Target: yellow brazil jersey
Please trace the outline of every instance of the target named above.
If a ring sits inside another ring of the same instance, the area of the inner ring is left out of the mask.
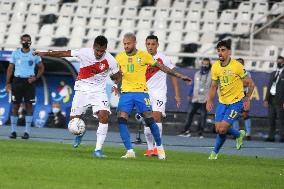
[[[155,65],[156,62],[150,54],[144,51],[142,51],[138,50],[136,54],[132,56],[127,56],[126,52],[122,52],[117,55],[116,58],[119,67],[122,72],[123,76],[122,77],[122,82],[121,91],[124,92],[148,92],[148,90],[146,84],[146,79],[145,72],[146,74],[147,65]]]
[[[219,101],[224,104],[232,104],[241,100],[244,96],[243,82],[242,80],[247,74],[244,69],[243,65],[236,60],[235,59],[231,59],[228,65],[224,66],[222,66],[220,61],[218,60],[213,64],[211,72],[212,72],[212,80],[218,81],[219,85]]]

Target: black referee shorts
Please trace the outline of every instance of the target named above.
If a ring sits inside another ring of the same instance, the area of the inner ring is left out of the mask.
[[[15,103],[23,103],[21,102],[29,103],[33,103],[35,102],[35,98],[36,82],[31,83],[33,84],[28,83],[28,78],[24,78],[14,77],[12,84],[12,102]]]

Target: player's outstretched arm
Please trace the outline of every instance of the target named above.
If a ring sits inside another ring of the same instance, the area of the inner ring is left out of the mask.
[[[121,71],[118,71],[118,72],[112,75],[110,75],[111,81],[112,79],[115,83],[116,84],[120,83],[122,79],[122,75]]]
[[[191,83],[192,79],[189,77],[182,74],[178,72],[174,69],[170,69],[170,68],[164,65],[159,63],[158,61],[155,66],[159,68],[162,71],[170,75],[174,76],[183,80],[189,84]]]
[[[37,51],[33,52],[33,55],[36,56],[43,56],[58,57],[72,57],[71,54],[71,50],[66,50],[68,51],[51,51],[45,52]]]
[[[211,112],[212,111],[214,107],[213,100],[216,94],[217,88],[218,90],[218,85],[217,81],[213,80],[212,79],[211,83],[208,93],[208,99],[206,104],[206,108],[208,112]]]
[[[246,93],[246,97],[245,95],[243,102],[244,100],[244,106],[243,104],[244,110],[249,110],[250,106],[250,98],[253,92],[255,85],[252,79],[253,78],[251,78],[247,76],[243,79],[243,83],[245,87],[248,87],[248,92]]]
[[[173,86],[175,92],[175,96],[176,104],[178,108],[180,107],[181,103],[180,91],[178,81],[176,77],[172,76],[171,78]]]

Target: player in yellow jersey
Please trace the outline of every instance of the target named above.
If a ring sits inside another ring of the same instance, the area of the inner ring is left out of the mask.
[[[214,109],[213,100],[219,86],[219,102],[216,109],[215,114],[215,127],[217,134],[215,146],[208,159],[217,159],[219,151],[226,139],[227,134],[233,135],[236,139],[236,148],[239,149],[241,148],[245,134],[244,130],[239,131],[231,127],[233,123],[238,117],[242,109],[248,110],[250,106],[250,97],[253,91],[254,84],[251,78],[247,76],[247,74],[242,64],[236,60],[230,57],[231,53],[231,46],[230,41],[225,40],[218,42],[217,46],[217,50],[219,58],[212,66],[212,82],[209,91],[208,96],[208,100],[206,106],[207,110],[210,112]],[[243,83],[248,87],[248,91],[245,97],[243,87]]]
[[[121,95],[119,100],[118,109],[118,121],[120,133],[121,137],[126,148],[127,152],[122,158],[135,158],[135,153],[133,150],[130,139],[130,135],[127,126],[127,121],[130,114],[133,108],[135,107],[137,112],[142,115],[146,124],[150,129],[154,137],[154,139],[157,145],[158,157],[160,159],[165,159],[165,153],[162,144],[159,129],[152,116],[152,109],[149,98],[148,91],[146,84],[146,73],[147,65],[157,66],[160,70],[171,75],[179,78],[187,82],[191,82],[191,78],[177,72],[154,60],[152,56],[147,52],[136,49],[136,39],[135,35],[131,33],[124,34],[123,43],[125,51],[119,53],[116,57],[122,75]]]

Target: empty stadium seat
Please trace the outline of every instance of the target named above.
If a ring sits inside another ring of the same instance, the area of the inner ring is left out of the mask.
[[[281,3],[274,3],[271,8],[271,15],[278,15],[282,13],[283,11],[284,13],[284,3],[283,2]]]
[[[181,51],[181,44],[178,42],[170,42],[172,43],[168,43],[168,44],[165,51],[168,52],[173,53],[177,53]]]
[[[17,34],[21,34],[23,30],[23,24],[21,23],[11,23],[10,28],[9,26],[8,33],[10,34],[14,34],[12,33]]]
[[[45,5],[45,8],[43,13],[46,14],[57,14],[59,9],[59,4],[55,4],[53,3],[49,4],[49,3]]]
[[[217,29],[217,23],[213,21],[207,21],[209,22],[205,22],[203,26],[202,31],[207,32],[215,32]]]
[[[121,27],[126,28],[133,28],[135,25],[135,20],[131,18],[125,18],[127,19],[122,19],[121,26]]]
[[[1,12],[0,15],[0,22],[5,22],[9,21],[10,17],[9,13],[5,12]]]
[[[201,18],[201,11],[197,9],[191,9],[188,11],[187,18],[189,20],[200,20]]]
[[[155,34],[158,38],[160,42],[161,39],[162,41],[166,40],[167,36],[167,34],[165,30],[155,30],[154,32],[154,36]]]
[[[60,12],[58,12],[62,15],[72,15],[74,13],[75,5],[72,3],[63,3],[60,9]]]
[[[80,48],[82,47],[83,42],[82,38],[77,37],[73,37],[73,39],[72,37],[68,43],[67,47],[71,49]]]
[[[171,0],[158,0],[156,3],[156,7],[162,7],[169,8],[171,5]]]
[[[25,19],[25,13],[20,12],[17,12],[13,13],[13,14],[11,18],[11,20],[13,23],[20,22],[18,23],[23,23]]]
[[[139,13],[139,17],[142,18],[152,18],[153,17],[154,9],[146,7],[142,7]]]
[[[199,31],[200,29],[200,25],[199,21],[194,20],[190,20],[186,22],[185,29],[187,31]]]
[[[175,8],[184,8],[182,9],[187,8],[188,4],[188,1],[186,0],[175,0],[173,3],[172,7]]]
[[[113,6],[115,7],[111,7],[111,11],[110,12],[111,16],[121,16],[122,13],[124,9],[122,7],[118,6]]]
[[[273,45],[269,46],[268,45],[265,49],[264,53],[264,57],[276,59],[278,55],[279,51],[278,47]]]
[[[215,52],[215,47],[213,43],[203,43],[199,49],[198,50],[199,53],[202,53],[212,55],[217,52]]]
[[[174,20],[173,22],[172,20],[169,26],[169,29],[174,30],[182,30],[184,26],[184,25],[183,21],[178,20]]]
[[[16,46],[20,45],[20,40],[19,40],[22,33],[9,33],[9,34],[6,40],[6,45],[11,45]]]
[[[81,5],[77,6],[77,8],[75,14],[81,16],[85,16],[85,17],[89,16],[90,12],[90,7],[87,5]]]
[[[155,29],[166,29],[168,25],[166,20],[164,19],[158,19],[154,20],[154,21],[153,25]]]
[[[189,31],[191,32],[187,32],[183,41],[186,43],[199,43],[199,33],[195,31]]]
[[[7,27],[7,23],[5,22],[0,22],[0,33],[6,33]]]
[[[32,35],[38,35],[39,29],[39,25],[34,23],[30,23],[32,24],[27,24],[25,28],[23,33],[26,33]]]
[[[232,33],[233,31],[233,23],[231,22],[222,22],[219,24],[218,31],[217,29],[218,33],[224,34],[225,33]]]
[[[96,5],[103,6],[107,5],[108,1],[109,0],[93,0],[93,4]]]
[[[86,32],[85,31],[85,27],[80,25],[76,25],[78,26],[74,26],[72,31],[71,34],[71,38],[81,38],[85,37]]]
[[[214,43],[216,39],[216,37],[215,33],[210,32],[207,32],[203,33],[203,34],[200,39],[200,42],[203,44],[210,43]]]
[[[140,28],[144,29],[145,28],[149,29],[152,28],[152,20],[146,19],[141,19],[138,21],[137,28],[141,29]]]
[[[143,43],[146,39],[146,38],[150,33],[150,31],[146,29],[141,29],[140,31],[139,29],[136,35],[137,41],[143,41]]]
[[[85,18],[87,17],[81,16],[75,16],[74,18],[73,16],[72,25],[75,26],[86,26],[87,19]]]
[[[33,23],[38,24],[40,21],[40,15],[36,13],[30,13],[32,14],[28,14],[26,19],[26,23]]]
[[[205,11],[204,10],[204,14],[203,19],[207,21],[212,20],[212,21],[216,21],[218,16],[217,10],[214,10],[210,9]]]
[[[32,13],[42,13],[43,8],[43,4],[39,3],[31,3],[29,8],[29,12]]]
[[[70,29],[69,26],[63,25],[59,25],[56,30],[54,36],[57,37],[66,37],[68,38],[70,33]]]
[[[140,0],[128,0],[126,1],[125,2],[125,6],[134,7],[135,7],[140,5]]]
[[[104,21],[103,18],[99,17],[95,16],[97,17],[92,17],[89,22],[88,26],[93,28],[97,28],[95,27],[100,28],[104,25]]]
[[[111,17],[107,18],[107,19],[105,23],[105,27],[118,27],[120,23],[119,19],[115,17]]]
[[[203,6],[203,1],[196,0],[192,0],[189,7],[190,9],[201,10],[202,10],[204,5]]]
[[[103,33],[101,29],[102,28],[93,28],[89,29],[87,36],[87,38],[93,39],[91,40],[94,42],[95,37],[99,35],[102,35]]]
[[[78,4],[81,5],[85,5],[83,4],[90,5],[93,3],[93,0],[78,0]]]
[[[57,24],[60,25],[64,25],[68,26],[72,23],[71,22],[72,17],[68,15],[61,15],[58,17]]]
[[[108,5],[109,7],[116,6],[121,6],[123,4],[123,0],[109,0]]]
[[[129,7],[125,8],[123,12],[123,16],[126,17],[130,18],[138,16],[137,15],[137,8],[133,7]]]
[[[210,0],[209,2],[208,0],[205,6],[205,9],[208,9],[219,10],[220,2],[217,0]]]
[[[100,16],[105,15],[106,11],[105,7],[100,6],[97,6],[93,7],[93,8],[91,12],[91,15],[96,16]]]
[[[13,6],[13,2],[6,0],[8,1],[2,1],[1,4],[0,8],[1,12],[4,12],[11,11]]]
[[[5,34],[1,32],[1,28],[0,31],[0,44],[4,44],[5,40]]]
[[[242,12],[238,12],[236,19],[238,22],[249,22],[251,19],[251,13],[247,11],[240,11]]]
[[[256,12],[268,12],[268,7],[269,7],[267,2],[259,2],[255,4],[253,11]]]
[[[225,22],[226,21],[230,21],[230,23],[233,19],[234,21],[235,16],[235,12],[233,10],[227,9],[228,10],[223,10],[219,19],[221,19],[219,20]]]
[[[248,23],[238,23],[235,29],[235,33],[239,35],[244,34],[248,34],[250,31],[250,24]]]
[[[245,11],[248,12],[252,11],[252,6],[254,5],[250,2],[243,1],[245,2],[241,2],[238,8],[239,12]]]
[[[54,29],[54,25],[48,24],[44,24],[46,25],[43,25],[40,29],[39,35],[42,36],[52,36],[53,34]]]
[[[173,9],[172,11],[171,9],[170,17],[173,19],[183,19],[185,14],[185,13],[183,9]]]
[[[117,28],[107,28],[104,33],[104,36],[108,39],[117,39],[119,31],[119,29]]]
[[[262,24],[267,22],[267,17],[265,12],[255,12],[253,15],[252,20],[255,21],[256,24]]]
[[[163,8],[159,9],[156,9],[155,18],[160,19],[167,18],[169,15],[169,9]]]
[[[171,30],[171,32],[170,32],[167,40],[170,42],[177,42],[182,41],[183,36],[183,32],[179,30]]]
[[[117,41],[113,39],[109,39],[108,41],[108,45],[107,48],[108,46],[108,51],[112,52],[116,50],[116,47]]]

